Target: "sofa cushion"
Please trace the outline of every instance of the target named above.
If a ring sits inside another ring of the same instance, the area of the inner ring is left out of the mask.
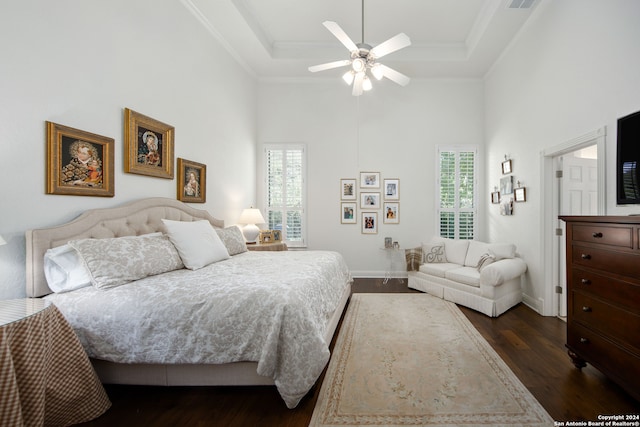
[[[458,267],[460,268],[451,269],[445,272],[445,278],[453,281],[466,284],[471,286],[478,287],[480,286],[480,274],[475,267]]]
[[[455,264],[464,265],[469,245],[470,240],[444,239],[445,249],[445,254],[447,261]]]
[[[496,260],[514,258],[516,255],[516,247],[514,244],[504,243],[493,243],[489,245],[490,253],[495,256]]]
[[[447,262],[445,251],[444,243],[430,243],[422,245],[422,263],[443,263]]]
[[[465,259],[464,266],[476,267],[479,262],[481,257],[489,251],[490,244],[474,240],[469,241],[469,245]]]
[[[435,276],[443,278],[445,277],[445,273],[450,270],[460,268],[460,265],[451,263],[433,263],[429,264],[422,264],[419,269],[421,272]]]

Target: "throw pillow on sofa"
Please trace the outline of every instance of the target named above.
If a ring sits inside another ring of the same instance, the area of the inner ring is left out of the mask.
[[[422,244],[422,263],[446,263],[447,259],[445,253],[445,246],[441,243],[436,244]]]

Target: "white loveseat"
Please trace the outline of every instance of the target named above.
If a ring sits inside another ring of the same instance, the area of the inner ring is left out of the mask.
[[[421,262],[417,271],[409,271],[408,287],[413,288],[473,309],[495,318],[522,301],[521,277],[527,269],[526,263],[517,255],[515,245],[503,243],[485,243],[473,240],[461,240],[436,238],[428,244],[423,244]]]

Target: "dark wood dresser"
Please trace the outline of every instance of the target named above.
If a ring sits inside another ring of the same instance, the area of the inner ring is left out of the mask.
[[[626,389],[635,399],[640,400],[640,216],[561,216],[560,219],[566,222],[567,302],[567,347],[571,358],[576,367],[581,368],[588,362]]]

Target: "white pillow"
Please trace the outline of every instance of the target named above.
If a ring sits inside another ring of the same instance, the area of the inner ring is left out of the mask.
[[[446,257],[448,262],[457,264],[464,265],[465,260],[469,244],[469,240],[448,239],[444,239]]]
[[[48,249],[44,256],[44,272],[49,288],[54,292],[58,293],[67,292],[91,285],[91,278],[89,272],[81,258],[75,249],[69,245],[67,244],[54,248]]]
[[[74,247],[83,260],[91,275],[91,281],[96,288],[103,289],[116,287],[145,277],[184,268],[183,263],[175,247],[168,238],[160,233],[155,233],[139,236],[127,236],[115,238],[93,239],[85,239],[70,241],[69,244]]]
[[[479,262],[481,257],[489,251],[490,244],[474,240],[470,240],[468,250],[467,252],[464,265],[469,266],[476,267]]]
[[[514,244],[502,243],[493,243],[489,245],[489,251],[495,255],[496,260],[505,259],[505,258],[510,259],[515,257],[516,251],[516,247]]]
[[[230,258],[229,253],[217,233],[208,221],[204,220],[188,222],[184,221],[175,221],[162,219],[170,239],[178,251],[184,264],[188,269],[195,270],[210,264],[216,262]]]

